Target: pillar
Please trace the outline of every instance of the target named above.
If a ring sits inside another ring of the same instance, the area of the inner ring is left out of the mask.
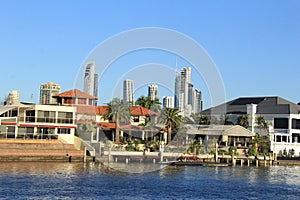
[[[236,162],[234,154],[234,150],[232,150],[232,165],[235,166],[236,164]]]

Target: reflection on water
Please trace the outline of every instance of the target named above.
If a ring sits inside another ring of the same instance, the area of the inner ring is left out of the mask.
[[[139,163],[131,164],[113,164],[113,166],[108,166],[95,163],[52,163],[26,162],[24,163],[0,163],[0,199],[51,199],[55,198],[62,199],[169,199],[243,199],[247,198],[254,199],[260,199],[264,198],[277,199],[283,198],[288,199],[297,199],[300,195],[300,167],[283,167],[279,166],[273,167],[211,167],[189,166],[168,166],[156,164],[143,164]],[[125,173],[124,169],[128,170],[129,173]],[[118,168],[123,171],[117,171]]]

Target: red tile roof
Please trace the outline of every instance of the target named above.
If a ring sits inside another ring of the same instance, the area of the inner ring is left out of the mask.
[[[108,106],[96,106],[95,109],[96,114],[99,115],[105,115],[108,111]]]
[[[144,107],[140,106],[132,106],[131,108],[130,106],[130,111],[131,115],[145,116],[158,115],[157,113],[150,110]]]
[[[106,129],[115,129],[115,123],[107,122],[99,122],[96,124],[100,125],[101,128]]]
[[[81,91],[77,89],[73,89],[59,94],[54,95],[53,98],[65,97],[76,98],[82,98],[95,99],[99,99],[95,96],[93,96]]]
[[[77,113],[80,114],[87,114],[94,115],[92,114],[101,115],[105,115],[108,111],[108,106],[93,106],[77,105]],[[141,106],[134,106],[129,108],[130,110],[131,115],[140,116],[146,116],[157,115],[157,113],[150,110]]]

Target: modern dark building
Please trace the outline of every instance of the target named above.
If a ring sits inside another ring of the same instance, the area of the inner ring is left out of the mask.
[[[273,97],[244,97],[238,98],[221,105],[213,107],[204,111],[201,113],[210,116],[221,116],[227,114],[232,120],[236,119],[239,115],[249,115],[249,130],[262,134],[266,134],[270,135],[271,145],[270,149],[276,153],[281,153],[286,150],[288,152],[294,152],[296,156],[300,156],[300,106],[294,103],[280,97],[275,96]],[[268,132],[262,131],[258,129],[255,120],[258,116],[262,116],[270,124]]]

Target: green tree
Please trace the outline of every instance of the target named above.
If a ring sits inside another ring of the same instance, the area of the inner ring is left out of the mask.
[[[199,118],[199,124],[202,125],[209,125],[210,123],[210,119],[207,115],[201,114]]]
[[[161,115],[159,117],[159,122],[166,125],[167,129],[168,137],[168,144],[171,140],[172,128],[176,128],[179,127],[182,121],[182,116],[180,115],[180,111],[176,108],[165,108],[161,111]]]
[[[122,104],[120,99],[118,98],[114,98],[111,102],[107,103],[108,107],[108,112],[104,115],[104,119],[113,121],[115,124],[115,143],[117,143],[117,145],[120,141],[120,137],[119,133],[120,127],[120,122],[129,122],[130,118],[130,113],[128,104]]]
[[[269,133],[268,129],[269,129],[270,124],[269,122],[265,120],[263,116],[260,116],[256,117],[255,121],[257,129],[258,127],[260,131],[260,135],[261,134],[261,130],[264,130],[267,135]]]
[[[249,156],[250,154],[254,156],[255,156],[259,154],[260,153],[266,155],[267,155],[270,150],[270,141],[268,137],[269,136],[263,135],[265,136],[259,136],[259,135],[257,132],[255,136],[252,140],[253,148],[252,146],[251,151],[249,148]]]
[[[233,125],[233,122],[230,120],[231,114],[225,114],[222,118],[221,116],[220,122],[224,122],[224,125]]]
[[[236,124],[241,126],[247,129],[249,126],[249,115],[247,114],[243,115],[240,115],[237,119],[237,120]]]
[[[142,95],[143,96],[141,96],[136,100],[135,105],[138,105],[146,108],[153,111],[158,112],[160,110],[160,106],[161,104],[158,99],[153,100],[152,101],[150,97],[146,97]]]

